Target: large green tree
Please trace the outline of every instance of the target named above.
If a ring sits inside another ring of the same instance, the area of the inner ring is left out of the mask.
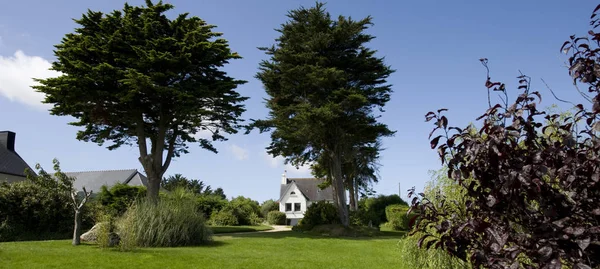
[[[214,25],[210,25],[198,17],[190,17],[187,13],[181,14],[171,21],[164,13],[172,9],[172,5],[159,2],[155,4],[147,0],[146,5],[137,7],[126,4],[122,11],[116,10],[109,14],[90,10],[75,22],[80,26],[74,33],[68,33],[56,47],[55,54],[57,58],[51,68],[62,73],[58,77],[38,80],[41,85],[34,88],[46,95],[44,103],[53,104],[51,115],[70,116],[78,119],[70,125],[84,127],[77,134],[77,139],[102,144],[108,141],[113,143],[107,147],[111,150],[124,145],[138,145],[140,160],[148,177],[148,198],[157,199],[160,182],[172,159],[188,152],[188,144],[198,142],[202,148],[217,152],[209,139],[199,138],[196,134],[201,131],[212,131],[212,141],[225,140],[224,133],[236,133],[239,127],[241,114],[245,111],[243,101],[247,99],[235,91],[235,87],[246,82],[230,77],[220,69],[232,59],[242,58],[237,54],[231,51],[226,40],[220,38],[221,33],[213,32]]]
[[[297,165],[318,160],[321,156],[327,159],[327,170],[333,186],[341,224],[348,225],[348,214],[342,169],[342,164],[355,145],[393,134],[386,125],[378,122],[374,109],[383,107],[390,100],[391,86],[386,83],[386,78],[394,72],[389,66],[385,65],[383,59],[375,56],[375,51],[364,46],[374,37],[363,32],[371,25],[371,16],[357,21],[343,16],[333,20],[322,3],[317,3],[315,7],[294,9],[288,13],[289,20],[277,30],[281,35],[273,46],[261,49],[271,58],[260,63],[260,70],[256,77],[263,83],[268,95],[267,106],[270,111],[267,119],[254,121],[251,126],[260,128],[261,132],[271,131],[272,142],[268,148],[269,154],[283,156],[290,164]]]

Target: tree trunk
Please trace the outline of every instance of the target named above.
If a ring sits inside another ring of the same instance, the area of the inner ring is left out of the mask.
[[[355,198],[355,202],[356,210],[360,209],[358,208],[359,196],[359,187],[357,183],[354,187],[354,192],[353,194]]]
[[[340,154],[338,152],[334,152],[332,158],[332,175],[333,173],[332,182],[333,190],[335,193],[335,197],[338,210],[338,214],[340,219],[341,224],[346,227],[350,226],[349,225],[349,220],[348,209],[346,204],[345,193],[345,189],[343,177],[342,172],[342,163]]]
[[[151,172],[150,173],[146,172],[147,174],[148,183],[147,190],[147,199],[151,201],[157,201],[158,199],[160,187],[161,177],[158,177],[155,173]]]
[[[356,206],[356,200],[354,195],[355,191],[354,184],[354,178],[351,178],[349,184],[349,195],[350,211],[356,211],[357,207]]]
[[[75,218],[74,224],[74,228],[72,244],[73,245],[75,246],[80,244],[81,228],[81,211],[79,210],[75,210],[75,214],[74,218]]]

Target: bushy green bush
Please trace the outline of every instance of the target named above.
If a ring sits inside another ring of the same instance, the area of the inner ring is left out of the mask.
[[[102,186],[97,198],[98,202],[105,208],[105,212],[119,216],[123,214],[127,209],[136,199],[144,197],[146,194],[146,188],[143,186],[131,186],[123,183],[114,184],[110,189],[106,186]]]
[[[253,223],[257,220],[256,217],[252,218],[253,213],[258,216],[260,213],[260,207],[258,202],[248,198],[241,196],[239,196],[232,199],[225,208],[232,209],[235,215],[238,219],[239,225],[256,225],[261,223]]]
[[[260,213],[260,207],[258,202],[242,196],[238,196],[228,202],[218,211],[213,210],[210,216],[210,221],[212,225],[224,226],[239,225],[260,225],[263,220],[259,215]]]
[[[319,201],[309,205],[305,213],[303,218],[297,226],[299,226],[295,229],[303,230],[307,231],[312,229],[315,225],[330,224],[339,224],[339,219],[337,209],[334,204],[323,201]]]
[[[387,206],[394,204],[398,204],[407,205],[407,203],[401,199],[398,195],[380,195],[376,197],[363,198],[359,202],[359,211],[361,215],[361,219],[368,224],[369,223],[376,227],[386,222],[387,221],[386,214],[385,210]]]
[[[268,218],[268,214],[273,211],[278,211],[279,209],[279,203],[271,199],[263,202],[263,203],[261,206],[261,214],[264,218]]]
[[[458,259],[451,256],[445,251],[441,249],[434,249],[434,248],[427,250],[418,247],[417,243],[422,234],[417,233],[414,235],[404,237],[398,244],[400,256],[398,262],[402,264],[406,268],[435,269],[467,269],[472,268],[470,265]],[[425,240],[424,244],[428,243]]]
[[[269,224],[274,225],[285,225],[286,223],[286,214],[282,212],[278,211],[269,211],[267,215],[267,220]]]
[[[52,190],[28,180],[9,184],[4,184],[0,185],[0,241],[30,240],[68,238],[72,234],[73,222],[73,211],[69,203],[71,198],[66,193]],[[84,226],[89,226],[89,223],[84,223]]]
[[[216,195],[199,195],[196,199],[198,209],[202,212],[207,219],[212,216],[213,212],[218,212],[228,204],[228,201],[220,196]]]
[[[390,205],[386,207],[386,214],[387,222],[385,225],[390,228],[398,231],[403,230],[405,231],[410,230],[410,221],[413,217],[418,216],[417,212],[412,212],[407,215],[407,213],[410,207],[406,205],[394,204],[396,205]]]
[[[128,250],[137,247],[169,247],[195,245],[201,244],[209,240],[211,234],[208,228],[205,224],[205,219],[202,213],[197,210],[197,205],[192,194],[187,195],[184,191],[167,194],[157,202],[151,202],[145,199],[138,200],[128,208],[124,215],[117,220],[116,225],[117,232],[120,237],[120,245],[122,250]]]
[[[234,226],[239,225],[238,219],[235,213],[234,214],[235,209],[224,209],[220,211],[213,211],[212,216],[211,214],[210,221],[211,225],[218,226]]]

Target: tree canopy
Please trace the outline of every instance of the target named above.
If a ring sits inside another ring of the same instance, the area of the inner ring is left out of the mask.
[[[140,158],[149,180],[148,197],[157,197],[160,181],[172,159],[188,152],[188,144],[198,142],[202,148],[217,152],[209,139],[201,138],[196,134],[203,131],[212,133],[212,141],[225,140],[224,133],[235,133],[240,126],[241,115],[245,110],[243,103],[247,98],[240,95],[234,88],[246,82],[228,76],[221,68],[231,60],[241,58],[238,54],[231,51],[226,40],[221,38],[221,33],[213,32],[214,25],[210,25],[198,17],[190,17],[188,13],[181,14],[170,20],[164,13],[174,8],[173,5],[147,0],[145,6],[132,6],[125,4],[123,10],[116,10],[108,14],[91,10],[75,21],[79,26],[74,33],[67,33],[55,50],[56,60],[50,69],[61,72],[59,77],[36,80],[41,83],[35,89],[45,94],[44,103],[52,104],[51,115],[71,116],[77,119],[71,125],[83,127],[77,134],[77,139],[102,145],[106,142],[113,142],[106,147],[111,150],[124,145],[138,145]]]
[[[269,97],[266,105],[270,111],[267,119],[254,121],[251,127],[257,127],[262,132],[271,131],[272,142],[267,149],[270,154],[284,156],[292,165],[299,165],[318,160],[322,156],[328,159],[328,176],[331,177],[342,224],[348,225],[344,185],[342,173],[342,163],[352,150],[353,146],[375,141],[382,136],[389,136],[394,133],[384,124],[377,121],[378,116],[374,112],[375,107],[381,109],[390,99],[391,87],[386,80],[394,71],[384,63],[383,58],[375,57],[375,51],[364,46],[375,37],[363,32],[371,25],[371,16],[357,21],[348,17],[340,16],[335,20],[325,11],[324,4],[318,2],[315,7],[294,9],[288,13],[289,20],[277,30],[281,35],[271,47],[260,48],[271,58],[260,63],[260,70],[256,77],[262,82]]]

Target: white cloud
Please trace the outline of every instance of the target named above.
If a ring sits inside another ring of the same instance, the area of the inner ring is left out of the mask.
[[[244,160],[248,158],[248,151],[245,149],[241,147],[234,144],[229,145],[229,149],[236,159],[240,160]]]
[[[50,105],[40,103],[44,98],[44,94],[35,91],[31,86],[37,84],[32,78],[47,78],[60,76],[59,72],[49,70],[51,63],[41,57],[26,55],[23,51],[19,50],[12,56],[6,57],[0,56],[0,95],[5,97],[14,102],[19,102],[40,109],[48,109]]]

